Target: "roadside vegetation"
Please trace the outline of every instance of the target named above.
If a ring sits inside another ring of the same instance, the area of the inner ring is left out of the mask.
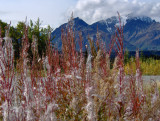
[[[160,59],[151,57],[148,57],[146,58],[142,56],[140,56],[140,63],[141,63],[140,65],[141,71],[144,76],[147,75],[153,75],[155,76],[158,75],[156,76],[160,75],[160,69],[159,71],[160,67]],[[125,61],[125,73],[128,74],[132,73],[136,73],[136,67],[135,69],[136,65],[136,61],[135,57],[129,57],[131,58],[126,57],[127,59]]]
[[[159,92],[160,94],[159,85],[155,81],[151,80],[149,85],[144,84],[142,77],[143,64],[148,62],[141,62],[138,49],[134,58],[130,65],[126,65],[131,61],[125,61],[125,56],[123,45],[123,28],[121,24],[121,20],[119,15],[119,24],[110,44],[109,49],[100,41],[98,31],[97,34],[97,40],[96,45],[90,37],[89,39],[90,45],[86,59],[82,50],[83,46],[83,39],[80,31],[78,41],[80,49],[77,53],[76,48],[76,39],[74,35],[73,22],[73,17],[69,20],[67,28],[62,29],[61,41],[62,39],[62,51],[60,54],[53,46],[51,42],[51,31],[49,27],[48,31],[42,37],[36,24],[33,28],[25,22],[22,25],[21,37],[16,39],[19,46],[19,39],[21,43],[16,59],[16,51],[14,51],[15,44],[12,38],[14,34],[10,34],[11,28],[9,24],[5,28],[5,36],[1,30],[0,43],[0,101],[0,119],[6,121],[14,120],[15,121],[71,121],[87,121],[108,121],[117,120],[121,121],[136,120],[142,120],[146,121],[155,120],[155,121],[160,119],[160,103]],[[116,53],[116,57],[114,61],[111,65],[110,56],[113,49]],[[127,76],[125,72],[127,67],[131,70]],[[40,42],[45,42],[44,45],[44,49],[41,48],[43,44]]]

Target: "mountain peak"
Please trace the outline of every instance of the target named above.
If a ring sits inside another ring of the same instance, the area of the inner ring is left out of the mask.
[[[99,21],[100,23],[109,24],[114,24],[118,23],[118,17],[114,16],[110,18],[108,18],[104,20]]]
[[[134,16],[130,14],[127,16],[127,20],[139,20],[143,21],[147,23],[151,23],[156,21],[147,16]]]
[[[78,17],[77,17],[73,19],[74,23],[74,24],[79,25],[87,26],[88,24],[80,18]]]
[[[89,25],[87,23],[78,17],[72,19],[70,19],[68,23],[63,24],[64,27],[70,26],[70,21],[72,24],[74,29],[75,27],[77,30],[81,30],[83,28],[87,27]]]
[[[74,21],[83,21],[81,18],[77,17],[72,20]]]

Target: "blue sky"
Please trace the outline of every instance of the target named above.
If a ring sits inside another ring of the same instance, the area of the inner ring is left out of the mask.
[[[160,0],[0,0],[0,19],[8,23],[11,21],[12,25],[16,25],[18,21],[24,21],[27,15],[28,20],[31,19],[36,22],[38,16],[42,22],[42,26],[47,26],[45,25],[50,24],[54,29],[63,23],[68,21],[69,17],[73,11],[75,17],[79,16],[79,17],[83,19],[87,22],[90,23],[113,16],[117,15],[116,11],[119,11],[122,16],[124,16],[130,13],[137,15],[142,15],[149,16],[159,21],[160,17]]]

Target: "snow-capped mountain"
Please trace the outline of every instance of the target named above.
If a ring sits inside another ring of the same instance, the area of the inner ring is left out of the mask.
[[[160,50],[160,23],[155,21],[148,17],[144,16],[129,16],[125,17],[121,17],[121,22],[124,26],[124,48],[126,48],[128,50],[136,50],[136,48],[139,48],[141,50]],[[108,47],[112,36],[113,36],[116,30],[116,27],[114,27],[119,25],[119,18],[114,16],[110,18],[96,22],[90,25],[86,23],[86,22],[79,18],[76,18],[72,21],[74,21],[74,25],[76,41],[78,41],[79,30],[80,31],[81,31],[83,39],[84,45],[87,44],[88,44],[88,36],[92,38],[93,38],[94,41],[96,41],[96,37],[97,29],[98,27],[98,31],[101,37],[101,40],[105,42],[107,47]],[[64,30],[67,24],[68,23],[65,23],[58,28],[53,31],[52,36],[56,37],[55,38],[53,41],[53,42],[58,48],[60,50],[62,45],[61,38],[61,31],[62,27]]]

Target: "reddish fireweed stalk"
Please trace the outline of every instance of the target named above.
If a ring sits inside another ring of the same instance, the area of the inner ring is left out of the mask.
[[[17,96],[18,100],[17,102],[18,106],[14,108],[20,110],[17,114],[15,120],[71,120],[71,118],[74,120],[87,120],[85,119],[92,120],[137,120],[137,119],[141,120],[145,119],[142,114],[143,110],[145,107],[144,103],[148,103],[145,100],[145,95],[143,92],[143,83],[141,83],[141,77],[139,59],[139,54],[136,55],[137,62],[137,72],[136,76],[132,76],[129,78],[127,78],[124,72],[124,66],[123,33],[123,29],[120,24],[115,35],[111,48],[115,47],[114,48],[117,53],[118,59],[116,69],[110,69],[110,63],[109,56],[105,55],[104,48],[102,52],[100,46],[98,53],[95,53],[95,57],[92,58],[93,55],[89,54],[86,64],[84,61],[84,57],[82,53],[82,38],[80,35],[80,54],[77,53],[76,49],[75,34],[73,30],[72,26],[68,26],[67,31],[62,34],[63,51],[60,55],[57,50],[52,47],[50,41],[48,43],[46,56],[46,66],[38,71],[38,67],[36,63],[41,64],[45,62],[43,60],[38,62],[39,58],[40,57],[36,57],[35,48],[37,47],[33,45],[33,61],[31,67],[29,68],[27,62],[27,52],[29,45],[27,35],[27,28],[25,28],[25,35],[23,39],[23,46],[21,56],[22,60],[21,71],[21,79],[19,79],[19,93]],[[7,119],[11,113],[12,105],[8,105],[10,106],[1,110],[5,113],[4,119],[8,120]],[[159,91],[155,90],[155,95],[153,95],[152,104],[152,108],[158,101],[158,92]],[[1,81],[3,87],[8,89],[8,84],[7,80],[5,81]],[[13,97],[15,93],[11,93],[10,88],[9,93]],[[10,114],[5,115],[9,108]],[[13,104],[13,101],[9,100],[9,104]],[[4,107],[7,103],[3,100]],[[9,73],[5,73],[3,77],[7,76],[7,74]],[[11,84],[11,87],[18,88]],[[26,77],[30,77],[31,76],[30,80]],[[14,116],[12,112],[12,119]],[[145,115],[148,114],[144,111]],[[10,77],[13,74],[9,74]],[[115,74],[117,77],[115,80]]]

